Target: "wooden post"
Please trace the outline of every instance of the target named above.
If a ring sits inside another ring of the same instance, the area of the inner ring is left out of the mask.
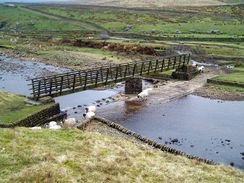
[[[179,56],[179,60],[178,69],[181,65],[182,61],[182,55]],[[184,64],[183,63],[183,65],[184,65]]]
[[[73,93],[75,89],[76,79],[76,74],[74,74],[73,83]]]
[[[96,74],[95,86],[97,87],[98,80],[98,76],[99,72],[97,69]]]
[[[171,62],[171,58],[168,59],[168,64],[167,68],[169,71],[169,69]]]
[[[187,64],[189,64],[190,60],[190,55],[189,53],[188,58]]]
[[[175,69],[176,61],[176,55],[174,58],[173,69]]]
[[[103,80],[103,68],[101,66],[100,73],[101,80],[103,83],[104,78]]]
[[[136,68],[137,67],[137,63],[134,64],[133,72],[132,76],[134,77]]]
[[[84,85],[84,90],[86,90],[87,81],[88,73],[89,72],[85,72],[85,76]]]
[[[151,61],[152,60],[150,60],[148,68],[148,75],[150,73],[151,65],[152,64]]]
[[[116,69],[115,80],[115,84],[117,81],[119,69],[118,65],[117,67],[116,65]]]
[[[33,98],[37,97],[36,96],[35,92],[36,94],[35,90],[34,81],[32,78],[31,82],[32,80],[32,86],[33,94]]]
[[[144,67],[144,62],[142,62],[141,66],[140,75],[142,75]]]
[[[52,90],[53,80],[51,77],[50,82],[49,95],[53,94],[52,93]]]
[[[183,60],[183,65],[185,65],[186,59],[186,55],[184,54],[183,58],[184,62]]]
[[[60,91],[59,94],[61,95],[62,94],[63,84],[63,76],[61,76]]]
[[[107,85],[109,74],[109,70],[111,69],[107,68],[106,76],[106,80],[105,85]]]
[[[124,78],[126,78],[128,66],[128,63],[125,67],[124,76]]]
[[[161,72],[163,72],[165,64],[165,60],[163,59],[161,67]]]
[[[68,86],[70,89],[70,82],[69,73],[66,74],[67,78]]]
[[[157,72],[158,64],[158,60],[156,60],[156,63],[154,72],[156,73]]]
[[[81,71],[79,71],[79,76],[80,82],[80,86],[82,86],[82,82]]]
[[[39,99],[40,95],[41,84],[41,80],[39,80],[38,83],[38,92],[37,101]]]
[[[57,79],[55,74],[55,83],[56,93],[58,90],[57,83]]]

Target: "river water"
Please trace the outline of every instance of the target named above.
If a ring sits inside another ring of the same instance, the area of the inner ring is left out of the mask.
[[[31,86],[28,86],[31,82],[27,80],[29,79],[42,76],[46,76],[52,74],[56,74],[70,71],[69,69],[57,67],[47,64],[39,62],[26,61],[17,59],[10,57],[2,55],[0,55],[0,89],[8,90],[9,91],[23,95],[28,96],[30,96],[31,91],[30,90]]]
[[[193,95],[191,95],[163,104],[153,105],[149,107],[132,106],[125,102],[120,102],[109,105],[99,113],[99,115],[111,120],[113,120],[123,126],[144,136],[163,144],[166,144],[172,147],[183,151],[187,153],[227,164],[234,163],[234,166],[244,169],[244,158],[241,154],[244,150],[244,102],[235,102],[217,100],[213,100]]]
[[[187,153],[227,164],[234,163],[234,166],[244,169],[244,158],[241,154],[244,150],[244,102],[230,102],[205,98],[192,95],[187,96],[170,102],[158,104],[151,104],[147,102],[137,104],[124,101],[116,101],[110,96],[123,92],[124,88],[123,82],[109,88],[96,90],[89,90],[55,98],[56,102],[59,102],[62,110],[66,111],[70,117],[74,117],[81,119],[84,112],[84,108],[88,105],[98,105],[98,115],[109,119],[115,121],[123,126],[144,136],[163,144],[166,144],[174,148],[179,149]],[[55,73],[60,73],[69,71],[69,69],[61,68],[38,62],[22,61],[2,55],[0,58],[0,88],[21,94],[26,95],[30,93],[27,79],[35,77],[49,75]],[[146,87],[151,84],[144,81],[144,86]]]

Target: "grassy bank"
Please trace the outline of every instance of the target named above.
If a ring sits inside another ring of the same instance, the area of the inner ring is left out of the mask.
[[[41,110],[47,107],[49,105],[30,105],[26,104],[27,98],[11,93],[3,91],[0,91],[0,123],[11,123],[24,118],[31,114]]]
[[[119,139],[114,137],[106,136],[97,133],[83,132],[76,130],[66,130],[54,131],[48,130],[34,131],[24,128],[18,128],[14,129],[0,129],[0,165],[0,182],[94,182],[186,182],[243,182],[244,178],[244,173],[243,171],[222,165],[215,166],[202,163],[179,156],[174,155],[150,148],[148,146],[135,144],[131,142]]]

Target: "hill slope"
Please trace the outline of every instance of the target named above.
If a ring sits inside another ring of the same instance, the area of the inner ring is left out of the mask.
[[[82,132],[79,130],[66,130],[54,131],[48,130],[34,131],[24,128],[18,128],[14,129],[0,129],[0,182],[96,182],[175,182],[243,182],[244,178],[244,171],[222,165],[210,165],[178,156],[153,149],[145,145],[135,144],[131,142],[117,138],[96,133],[86,132]]]
[[[244,3],[244,0],[95,0],[91,1],[85,0],[74,0],[75,3],[84,4],[97,5],[112,6],[131,7],[152,7],[150,8],[157,7],[176,6],[199,6],[218,5],[223,5],[231,3]]]

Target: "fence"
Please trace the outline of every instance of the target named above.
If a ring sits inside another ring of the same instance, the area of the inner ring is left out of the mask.
[[[110,83],[114,83],[125,80],[128,78],[145,74],[160,72],[170,69],[174,69],[189,63],[190,59],[190,55],[183,54],[179,55],[170,57],[164,57],[160,60],[150,61],[134,62],[112,66],[97,68],[90,70],[84,70],[71,72],[45,77],[41,77],[32,79],[32,92],[33,98],[37,100],[41,97],[50,96],[54,96],[63,95],[69,93],[88,89],[97,87],[102,85],[106,85]]]

